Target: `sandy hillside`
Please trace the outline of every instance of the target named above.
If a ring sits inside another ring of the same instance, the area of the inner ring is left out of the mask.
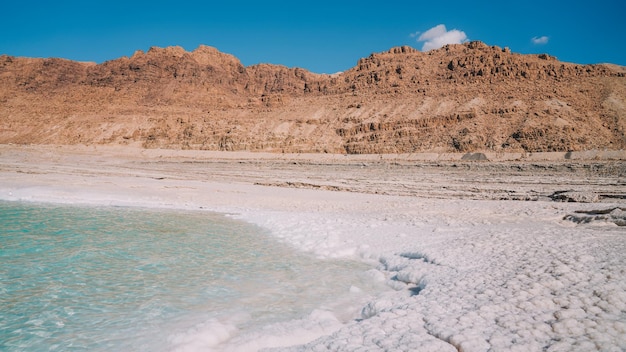
[[[158,48],[99,64],[67,61],[62,59],[40,59],[0,56],[0,143],[35,144],[139,144],[149,148],[264,151],[273,152],[318,152],[360,154],[431,152],[539,152],[601,149],[618,150],[626,148],[626,69],[615,65],[585,65],[561,62],[549,55],[522,55],[476,41],[461,45],[451,45],[425,53],[409,47],[398,47],[357,60],[355,67],[337,75],[315,74],[302,69],[266,64],[245,67],[233,56],[204,45],[189,53],[178,47]]]

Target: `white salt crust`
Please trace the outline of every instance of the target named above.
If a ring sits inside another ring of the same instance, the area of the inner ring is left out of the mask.
[[[241,333],[237,328],[237,317],[210,321],[170,337],[171,345],[163,348],[179,351],[250,351],[265,349],[287,351],[626,351],[626,229],[602,217],[579,221],[568,219],[568,215],[585,214],[575,211],[595,209],[598,205],[571,203],[442,199],[433,199],[270,187],[232,182],[212,182],[107,174],[106,169],[93,173],[54,170],[30,174],[16,171],[29,169],[23,164],[0,170],[0,199],[47,202],[208,210],[221,212],[269,229],[276,237],[300,250],[313,253],[321,258],[352,258],[371,263],[370,279],[386,282],[392,289],[359,306],[346,308],[350,303],[338,302],[335,307],[321,307],[302,319],[274,324],[255,331]],[[603,204],[606,209],[620,205]],[[621,216],[618,210],[612,216]]]

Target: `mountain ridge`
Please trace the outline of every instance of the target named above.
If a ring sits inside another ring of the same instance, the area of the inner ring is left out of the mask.
[[[468,42],[422,53],[408,46],[397,47],[359,59],[354,67],[339,74],[315,74],[304,69],[268,64],[243,66],[237,57],[203,45],[188,53],[181,47],[153,48],[99,64],[52,58],[40,59],[0,56],[0,143],[71,144],[117,144],[140,143],[146,148],[351,153],[471,152],[476,151],[515,152],[565,151],[626,148],[626,68],[614,64],[584,65],[561,62],[549,55],[516,54],[507,49],[478,42]]]

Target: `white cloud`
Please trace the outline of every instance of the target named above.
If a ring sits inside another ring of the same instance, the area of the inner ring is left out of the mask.
[[[444,25],[440,24],[428,30],[420,35],[417,40],[419,42],[424,42],[422,49],[422,51],[427,51],[440,48],[448,44],[459,44],[467,41],[467,37],[465,33],[456,29],[448,31]],[[415,36],[418,34],[416,33],[410,36]]]
[[[536,45],[540,45],[547,44],[549,40],[549,37],[547,36],[542,36],[538,37],[534,37],[531,39],[532,43]]]

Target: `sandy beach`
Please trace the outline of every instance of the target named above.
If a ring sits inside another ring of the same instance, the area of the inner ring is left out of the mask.
[[[625,351],[626,345],[626,168],[620,153],[487,156],[488,161],[462,159],[462,155],[369,156],[227,153],[192,151],[148,150],[131,147],[100,147],[20,146],[0,145],[0,199],[44,202],[205,210],[219,212],[267,228],[275,237],[299,250],[309,252],[321,258],[349,258],[370,263],[372,280],[384,281],[391,289],[367,303],[349,320],[331,311],[315,311],[300,320],[270,326],[260,332],[241,334],[234,332],[201,338],[202,343],[179,345],[178,350],[249,351],[263,349],[297,351]]]

